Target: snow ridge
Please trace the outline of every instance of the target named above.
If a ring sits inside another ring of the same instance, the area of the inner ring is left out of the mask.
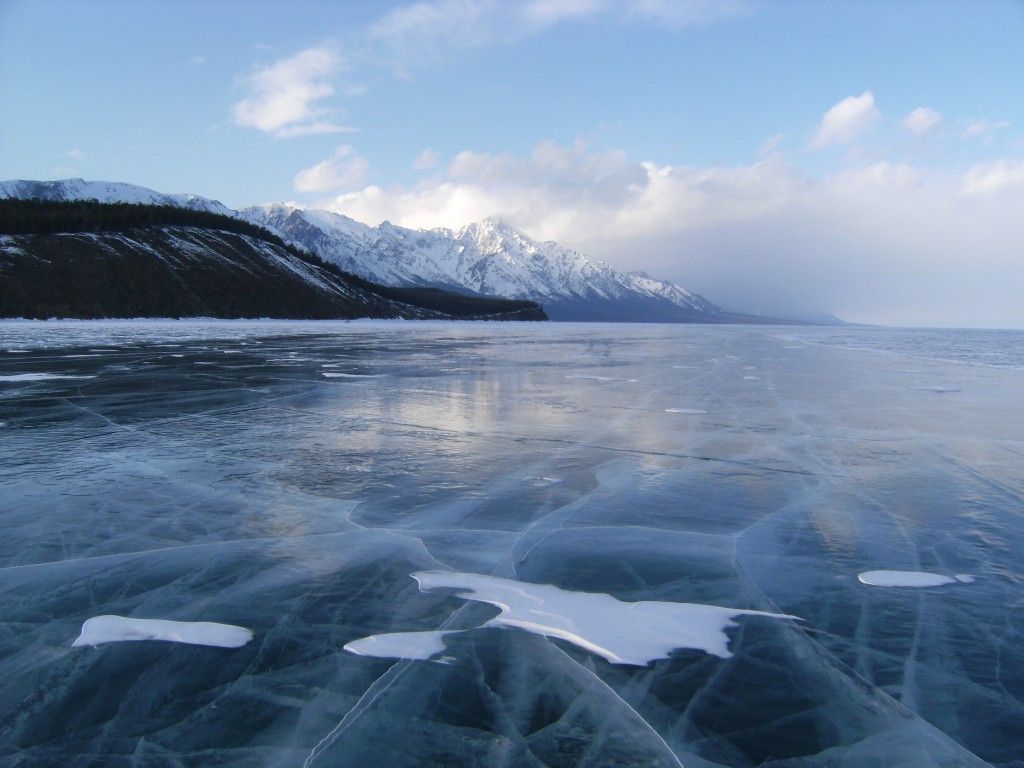
[[[119,182],[87,181],[80,178],[50,181],[10,180],[0,182],[0,198],[35,199],[54,202],[95,200],[101,203],[128,203],[176,206],[237,217],[237,213],[217,201],[192,194],[165,194],[140,186]]]
[[[270,204],[242,209],[241,216],[274,230],[344,268],[371,280],[392,285],[429,285],[476,293],[542,301],[620,301],[651,300],[665,302],[692,313],[714,315],[722,310],[696,293],[672,283],[655,279],[643,273],[622,273],[554,241],[537,242],[499,218],[490,218],[455,229],[413,230],[385,222],[374,228],[342,215],[322,210],[306,210],[287,204]]]

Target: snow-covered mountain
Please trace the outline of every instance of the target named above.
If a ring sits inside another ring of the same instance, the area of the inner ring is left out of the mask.
[[[552,242],[538,242],[498,218],[491,218],[456,229],[415,230],[384,222],[375,228],[339,214],[278,203],[231,210],[217,201],[191,194],[167,194],[125,183],[68,179],[48,182],[11,180],[0,182],[0,198],[35,198],[45,200],[88,200],[173,205],[240,217],[265,227],[350,272],[384,285],[436,287],[471,294],[537,300],[552,319],[569,320],[647,321],[677,322],[684,321],[726,322],[752,319],[729,314],[699,295],[673,283],[652,278],[644,273],[622,273],[577,251]]]
[[[191,194],[165,194],[140,186],[119,182],[87,181],[79,178],[50,181],[14,180],[0,181],[0,198],[33,199],[55,202],[85,200],[95,200],[102,203],[129,203],[176,206],[226,215],[237,216],[237,212],[214,200]]]
[[[345,216],[322,210],[307,210],[281,203],[244,208],[240,213],[249,220],[271,228],[347,270],[377,282],[394,285],[428,285],[481,294],[532,299],[541,303],[552,319],[605,320],[712,320],[727,315],[710,301],[673,283],[657,280],[642,273],[622,273],[555,242],[536,242],[501,219],[491,218],[456,229],[413,230],[386,222],[373,228]]]

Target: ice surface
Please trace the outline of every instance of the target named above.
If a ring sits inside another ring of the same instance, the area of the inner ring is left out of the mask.
[[[72,646],[95,646],[113,642],[154,640],[226,648],[238,648],[252,640],[253,632],[243,627],[212,622],[189,622],[155,619],[147,619],[108,615],[92,617],[83,623],[80,635],[73,641]]]
[[[1024,766],[1024,629],[1015,614],[1024,577],[1024,333],[605,324],[194,321],[0,323],[0,376],[31,372],[94,378],[0,384],[0,765],[457,766],[825,768],[838,766]],[[164,642],[112,642],[93,651],[69,645],[91,616],[210,619],[253,632],[240,648]],[[865,587],[855,575],[874,568],[977,577],[975,582],[920,589]],[[673,620],[706,605],[708,624],[681,648]],[[439,572],[461,583],[421,591],[411,574]],[[365,639],[430,661],[369,655]],[[322,371],[381,376],[335,387]],[[801,621],[725,614],[740,609],[801,616]],[[568,637],[646,666],[613,663]],[[555,612],[526,599],[555,589]],[[915,390],[931,383],[963,390],[949,396]],[[666,410],[692,406],[714,415],[671,415]],[[580,373],[622,381],[567,380]]]
[[[665,409],[665,413],[684,414],[689,414],[693,415],[706,414],[705,410],[690,408],[669,408]]]

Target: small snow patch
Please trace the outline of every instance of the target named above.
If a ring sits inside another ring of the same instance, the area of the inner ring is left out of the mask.
[[[14,382],[27,381],[55,380],[56,379],[86,379],[95,378],[95,375],[69,375],[42,373],[24,373],[22,374],[0,375],[0,381]]]
[[[863,572],[858,575],[858,580],[863,584],[880,587],[907,587],[916,588],[940,586],[955,583],[957,579],[939,574],[927,572],[913,571],[877,570]]]
[[[373,635],[348,642],[343,649],[357,655],[382,658],[427,660],[445,651],[444,637],[447,633],[440,631],[423,631],[419,632],[401,632]]]
[[[91,618],[84,622],[79,637],[73,642],[73,646],[95,646],[110,642],[155,640],[195,645],[229,648],[242,647],[251,640],[253,633],[248,629],[237,626],[211,622],[186,622],[156,619],[143,619],[109,615],[104,615]]]
[[[706,414],[705,410],[689,408],[669,408],[665,409],[665,413],[682,414],[689,414],[693,415]]]

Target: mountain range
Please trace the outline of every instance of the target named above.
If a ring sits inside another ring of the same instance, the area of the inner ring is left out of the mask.
[[[473,296],[493,296],[536,301],[553,320],[647,321],[652,322],[765,322],[762,318],[727,312],[703,297],[671,282],[658,280],[639,272],[623,273],[572,249],[551,241],[537,242],[500,218],[490,218],[458,228],[412,229],[385,222],[377,226],[366,225],[341,214],[278,203],[248,207],[235,211],[214,200],[191,194],[166,194],[132,184],[68,179],[50,182],[13,180],[0,183],[0,197],[49,201],[94,200],[103,203],[128,203],[173,206],[236,217],[259,225],[345,271],[382,285],[411,288],[437,288]]]
[[[188,200],[198,206],[156,204],[0,198],[0,317],[43,318],[89,318],[182,317],[329,319],[361,318],[546,320],[540,306],[531,301],[472,296],[435,289],[385,286],[369,282],[282,240],[278,234],[238,217],[211,212],[204,203]]]
[[[410,229],[385,222],[375,228],[330,211],[302,209],[286,203],[247,207],[239,213],[247,219],[266,226],[345,269],[377,282],[390,285],[424,285],[476,294],[536,300],[553,320],[665,321],[692,321],[727,320],[728,314],[703,297],[674,284],[639,273],[621,273],[574,250],[552,242],[537,242],[499,218],[491,218],[456,229],[439,228],[427,230]]]

